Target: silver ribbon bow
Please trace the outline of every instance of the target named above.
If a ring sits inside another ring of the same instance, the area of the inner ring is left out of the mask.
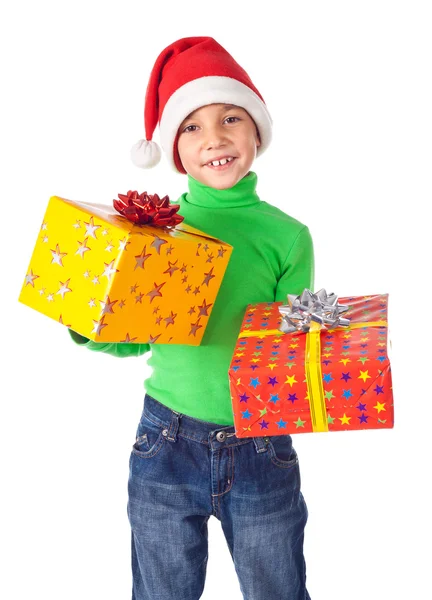
[[[332,293],[327,295],[326,290],[322,289],[315,293],[306,288],[301,295],[288,294],[288,301],[289,305],[282,305],[278,307],[283,318],[279,329],[285,333],[290,333],[296,331],[307,333],[310,329],[310,325],[311,321],[319,323],[321,329],[333,328],[338,326],[345,327],[349,326],[350,322],[350,318],[343,318],[339,316],[347,311],[350,307],[336,303],[339,297]]]

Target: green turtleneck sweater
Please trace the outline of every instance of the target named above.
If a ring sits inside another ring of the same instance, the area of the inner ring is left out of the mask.
[[[254,172],[250,172],[231,189],[219,190],[206,186],[188,175],[188,193],[182,194],[178,201],[184,222],[233,246],[233,251],[200,346],[168,344],[152,344],[147,363],[152,369],[151,375],[144,381],[145,391],[160,402],[183,414],[222,425],[233,425],[233,415],[229,388],[228,371],[238,335],[247,305],[262,302],[287,301],[287,293],[300,294],[306,287],[313,290],[314,276],[314,260],[312,239],[307,227],[278,208],[260,199],[256,193],[257,177]],[[150,344],[114,343],[93,342],[70,330],[73,339],[91,350],[107,352],[119,357],[142,355],[150,350]]]

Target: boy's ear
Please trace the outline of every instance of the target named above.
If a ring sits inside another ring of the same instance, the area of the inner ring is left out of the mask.
[[[261,144],[261,141],[259,131],[257,127],[256,128],[257,145],[258,148]]]

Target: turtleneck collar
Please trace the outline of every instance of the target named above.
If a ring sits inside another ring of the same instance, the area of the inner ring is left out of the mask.
[[[189,192],[184,195],[186,202],[205,208],[230,208],[251,205],[260,203],[260,199],[256,193],[257,177],[256,173],[251,171],[232,187],[227,189],[219,190],[203,184],[188,174],[188,184]]]

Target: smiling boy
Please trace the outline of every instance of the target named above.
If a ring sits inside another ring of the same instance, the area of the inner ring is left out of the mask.
[[[184,222],[233,246],[233,251],[209,319],[207,306],[197,304],[191,292],[189,310],[177,318],[208,323],[200,345],[152,344],[107,344],[92,342],[71,331],[72,338],[90,349],[120,356],[136,356],[149,352],[150,376],[143,382],[147,393],[130,456],[128,490],[128,512],[132,536],[133,600],[154,600],[158,599],[199,600],[204,587],[208,554],[207,520],[213,515],[220,521],[235,566],[244,600],[311,600],[306,587],[306,568],[303,553],[303,539],[308,513],[300,487],[299,463],[290,435],[238,439],[235,434],[228,373],[238,334],[248,303],[287,301],[287,294],[300,294],[305,287],[313,289],[314,263],[312,240],[307,226],[257,196],[257,174],[250,170],[254,161],[270,144],[272,122],[264,101],[247,74],[221,45],[209,37],[181,38],[163,50],[153,68],[147,90],[145,108],[146,139],[135,144],[132,154],[136,165],[147,168],[158,163],[160,150],[150,137],[159,122],[162,145],[171,167],[187,176],[188,190],[178,201]],[[262,379],[258,395],[271,393],[271,367]],[[254,366],[261,361],[259,345],[249,374],[254,378]],[[245,393],[243,418],[248,421],[247,397]],[[218,256],[208,255],[209,269]],[[180,283],[188,287],[187,270]],[[229,590],[222,589],[224,595],[231,598]]]
[[[178,149],[184,169],[190,176],[215,189],[224,189],[233,187],[249,170],[256,157],[257,149],[260,145],[259,133],[255,124],[245,109],[234,105],[212,104],[201,108],[188,115],[179,128]]]

